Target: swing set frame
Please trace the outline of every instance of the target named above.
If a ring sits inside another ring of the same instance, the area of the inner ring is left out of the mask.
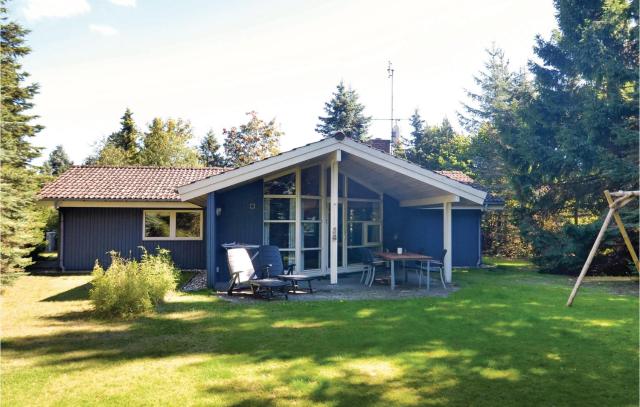
[[[640,261],[626,231],[618,210],[626,205],[633,200],[640,197],[640,191],[626,191],[610,192],[605,189],[604,194],[609,205],[609,210],[605,218],[602,226],[590,252],[577,279],[566,305],[568,308],[572,305],[581,284],[602,241],[613,217],[621,234],[638,272],[640,272]]]

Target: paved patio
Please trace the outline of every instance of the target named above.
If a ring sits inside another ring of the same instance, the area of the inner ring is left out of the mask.
[[[312,282],[313,293],[309,294],[306,290],[306,281],[300,284],[302,291],[289,294],[289,301],[324,301],[388,299],[400,299],[424,297],[445,297],[459,289],[456,285],[448,285],[446,290],[442,287],[438,273],[432,273],[430,291],[426,290],[426,278],[423,278],[422,287],[418,288],[418,278],[416,272],[409,272],[407,282],[404,282],[404,272],[400,271],[396,277],[396,289],[391,291],[388,279],[376,281],[371,287],[367,287],[360,283],[361,273],[343,274],[339,276],[337,285],[331,285],[328,276]],[[235,292],[231,297],[226,294],[226,284],[217,284],[216,289],[216,295],[227,301],[240,303],[255,302],[264,300],[254,297],[249,289],[241,292]],[[273,300],[285,300],[280,295]]]

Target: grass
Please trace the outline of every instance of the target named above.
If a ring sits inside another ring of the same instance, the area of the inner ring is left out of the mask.
[[[638,406],[638,295],[618,295],[606,287],[595,286],[582,289],[573,308],[564,307],[571,285],[569,277],[537,274],[528,263],[498,261],[495,268],[456,271],[454,278],[462,288],[448,298],[426,298],[391,301],[314,302],[307,303],[278,301],[255,304],[231,304],[204,293],[172,295],[157,314],[125,322],[109,322],[93,319],[87,297],[90,276],[21,276],[2,296],[2,406],[23,405],[252,405],[313,405],[342,406],[373,405],[527,405]]]

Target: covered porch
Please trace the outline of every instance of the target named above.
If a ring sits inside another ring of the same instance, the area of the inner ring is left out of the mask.
[[[451,270],[454,265],[476,266],[480,261],[480,220],[486,193],[449,177],[430,171],[357,142],[330,138],[247,166],[199,181],[178,189],[183,199],[206,207],[206,231],[208,286],[227,280],[226,254],[221,244],[233,242],[258,245],[275,245],[279,247],[285,264],[296,264],[296,272],[328,277],[330,284],[339,284],[342,275],[361,271],[363,267],[361,259],[362,247],[376,251],[395,251],[398,247],[438,258],[445,249],[444,268],[446,282],[451,282]]]

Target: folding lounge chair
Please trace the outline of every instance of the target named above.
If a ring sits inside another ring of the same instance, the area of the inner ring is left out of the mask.
[[[289,283],[276,278],[258,278],[249,254],[247,250],[243,248],[234,248],[227,251],[229,270],[231,277],[227,293],[231,296],[235,289],[246,287],[250,287],[254,295],[266,296],[268,299],[273,298],[274,290],[280,292],[288,299],[287,291]]]
[[[258,259],[259,268],[264,271],[266,276],[274,278],[290,283],[294,292],[299,289],[298,283],[305,281],[308,285],[309,293],[313,293],[311,281],[317,277],[301,274],[294,274],[295,265],[288,265],[286,270],[284,266],[279,248],[271,245],[272,246],[261,246],[259,250]]]

